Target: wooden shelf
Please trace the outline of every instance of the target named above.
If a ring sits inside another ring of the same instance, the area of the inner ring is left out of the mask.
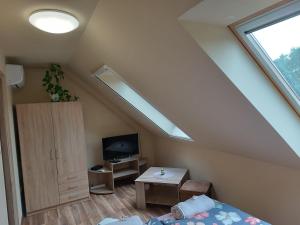
[[[99,170],[89,170],[89,176],[90,192],[94,194],[109,194],[113,193],[115,180],[123,178],[134,180],[139,174],[145,170],[145,165],[147,165],[146,159],[139,159],[135,157],[129,157],[131,158],[122,159],[120,162],[114,163],[107,161],[105,161],[103,168]]]
[[[113,192],[113,190],[108,187],[104,184],[100,185],[98,185],[96,186],[90,187],[90,193],[95,194],[112,194]]]
[[[120,162],[112,163],[114,162],[108,162],[111,164],[115,166],[116,165],[127,163],[134,161],[137,161],[139,159],[135,157],[130,157],[128,158],[120,159]]]
[[[129,176],[138,174],[140,172],[137,170],[127,169],[129,170],[124,170],[118,171],[113,173],[113,178],[116,179]]]
[[[102,168],[104,169],[96,170],[89,170],[90,173],[98,173],[96,174],[103,173],[101,174],[108,173],[112,173],[112,171],[106,168]]]
[[[140,160],[139,161],[139,165],[140,167],[146,165],[147,163],[146,159],[142,159]]]
[[[146,203],[153,204],[157,204],[169,206],[172,206],[178,203],[178,195],[176,187],[168,186],[156,185],[152,186],[152,184],[149,189],[149,190],[146,191]]]

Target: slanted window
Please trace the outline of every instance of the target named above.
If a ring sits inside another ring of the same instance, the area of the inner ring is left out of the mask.
[[[300,0],[294,1],[272,10],[248,21],[236,26],[236,30],[254,56],[281,91],[286,96],[297,111],[300,112]]]
[[[114,71],[108,66],[102,66],[95,74],[91,75],[96,78],[102,82],[110,88],[127,102],[151,121],[167,134],[172,137],[188,140],[193,140],[185,133],[173,123],[156,109],[147,101],[132,88]]]

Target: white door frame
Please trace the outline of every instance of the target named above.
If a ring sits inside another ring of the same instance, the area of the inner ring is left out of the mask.
[[[2,160],[4,176],[5,183],[6,197],[7,208],[8,218],[9,225],[19,225],[18,218],[17,198],[15,186],[15,180],[13,162],[12,145],[10,135],[11,135],[10,131],[9,120],[9,107],[10,107],[8,99],[8,92],[6,80],[4,75],[0,70],[0,141],[2,153]]]

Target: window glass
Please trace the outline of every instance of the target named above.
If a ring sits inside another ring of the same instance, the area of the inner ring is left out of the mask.
[[[104,83],[127,102],[133,106],[137,110],[155,124],[167,134],[172,137],[189,140],[193,140],[179,128],[167,118],[155,108],[147,101],[132,88],[116,73],[110,68],[104,65],[97,73],[96,71],[95,77]]]
[[[293,17],[258,30],[253,32],[247,35],[252,35],[261,47],[277,69],[283,77],[289,86],[299,99],[300,95],[300,15]]]
[[[255,59],[264,70],[288,101],[299,114],[300,115],[300,0],[295,0],[293,1],[289,1],[284,4],[282,4],[277,8],[273,8],[269,11],[234,26],[234,28],[239,36],[255,58]]]

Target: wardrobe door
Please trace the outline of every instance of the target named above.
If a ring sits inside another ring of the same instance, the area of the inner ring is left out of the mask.
[[[52,114],[53,118],[55,142],[57,154],[58,177],[60,194],[60,202],[63,203],[87,197],[89,196],[86,160],[86,150],[85,135],[81,105],[79,102],[70,102],[66,103],[56,103],[52,104]]]
[[[21,158],[23,177],[25,196],[26,208],[28,213],[53,206],[58,205],[59,203],[59,197],[57,172],[57,168],[55,156],[55,150],[53,132],[53,125],[51,111],[51,104],[30,104],[16,105],[18,126],[20,144]]]

